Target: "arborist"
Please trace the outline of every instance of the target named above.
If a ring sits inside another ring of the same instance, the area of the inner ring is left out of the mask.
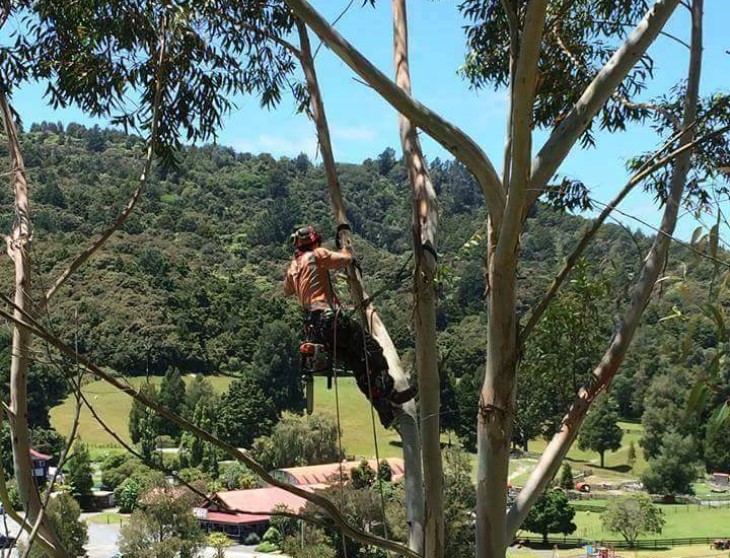
[[[344,269],[357,263],[349,251],[345,248],[335,252],[321,246],[323,237],[310,225],[297,230],[290,236],[295,251],[284,281],[284,293],[288,296],[295,293],[304,312],[304,328],[316,343],[321,343],[343,365],[354,373],[359,388],[372,403],[380,418],[381,423],[387,428],[393,421],[395,408],[415,397],[417,390],[412,386],[401,392],[394,390],[394,381],[388,370],[388,363],[378,342],[354,320],[341,311],[340,304],[332,285],[329,271]]]

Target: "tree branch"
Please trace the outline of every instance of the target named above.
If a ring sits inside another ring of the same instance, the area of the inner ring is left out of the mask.
[[[523,222],[521,216],[524,211],[527,187],[530,180],[530,162],[532,146],[532,115],[537,79],[537,66],[541,47],[547,8],[547,0],[531,0],[527,7],[523,32],[520,41],[518,58],[516,63],[510,115],[509,114],[511,145],[511,163],[509,187],[504,219],[501,228],[495,254],[497,266],[501,266],[504,257],[513,257]]]
[[[660,229],[645,260],[640,276],[632,293],[630,303],[618,328],[600,362],[593,371],[590,379],[577,395],[557,432],[543,453],[536,467],[508,513],[505,540],[510,541],[527,515],[530,508],[555,474],[570,448],[592,402],[602,390],[607,388],[619,369],[628,350],[667,256],[691,162],[691,150],[687,149],[678,156],[674,167]],[[702,58],[702,0],[692,0],[692,41],[683,119],[683,131],[680,141],[680,148],[692,143],[698,103]]]
[[[212,434],[171,411],[103,370],[83,355],[78,355],[79,363],[95,376],[111,385],[153,411],[203,440],[219,448],[249,468],[265,482],[302,498],[322,508],[345,535],[366,544],[373,545],[412,558],[420,558],[420,556],[403,545],[366,532],[351,525],[343,516],[332,501],[318,494],[308,492],[297,486],[288,484],[272,476],[257,462],[237,448],[221,440]],[[22,311],[23,317],[18,318],[5,310],[0,310],[0,317],[7,319],[17,326],[44,340],[63,354],[74,357],[75,353],[73,349],[47,330],[27,313]],[[4,295],[0,295],[4,301],[14,307],[14,303]]]
[[[389,79],[336,31],[306,0],[285,0],[291,9],[356,73],[363,79],[399,112],[410,119],[413,123],[431,136],[458,159],[474,174],[484,193],[490,214],[500,223],[505,201],[505,194],[498,176],[488,157],[472,138],[431,110],[414,99]]]
[[[163,82],[164,73],[163,68],[165,62],[167,34],[167,24],[163,22],[159,49],[155,90],[153,101],[151,129],[146,158],[140,178],[140,183],[122,211],[113,224],[102,233],[99,238],[82,252],[75,259],[54,282],[44,295],[41,306],[44,310],[53,296],[75,271],[79,269],[97,250],[102,247],[112,234],[123,225],[135,207],[141,196],[143,190],[148,182],[157,139],[157,132],[159,124],[159,116],[164,87]]]
[[[684,132],[678,132],[635,173],[615,198],[610,203],[606,205],[601,213],[585,231],[579,243],[567,259],[565,265],[555,277],[547,291],[531,313],[528,322],[522,329],[519,342],[524,343],[532,332],[552,300],[590,242],[606,219],[632,190],[637,185],[649,175],[663,167],[686,151],[730,130],[730,126],[726,126],[680,147],[656,161],[656,157],[665,151],[666,147],[675,141]]]
[[[593,118],[632,68],[654,41],[677,6],[680,0],[657,0],[654,5],[623,44],[600,71],[562,122],[553,132],[533,161],[526,212],[531,207],[543,192],[546,184],[560,166],[575,143],[588,126]]]

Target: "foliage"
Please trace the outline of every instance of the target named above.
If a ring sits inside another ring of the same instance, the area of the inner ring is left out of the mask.
[[[629,466],[633,471],[633,468],[637,458],[635,446],[633,439],[629,443],[627,455],[627,461]]]
[[[149,436],[149,428],[155,436],[159,430],[158,419],[156,414],[141,403],[134,399],[129,417],[129,431],[132,442],[136,444],[142,442],[145,437]],[[158,391],[155,385],[150,382],[145,382],[140,389],[140,393],[146,397],[156,401],[159,399]]]
[[[185,431],[182,435],[180,456],[181,462],[190,467],[196,467],[200,466],[202,470],[214,476],[218,476],[218,450],[209,443],[202,440],[190,432]],[[199,399],[190,420],[197,426],[215,434],[217,430],[218,397],[212,396]]]
[[[304,410],[305,401],[299,366],[299,343],[297,337],[290,327],[280,319],[265,325],[261,333],[257,349],[253,357],[253,369],[261,384],[267,386],[271,395],[273,405],[279,413],[286,410],[294,412],[300,412]]]
[[[247,536],[245,540],[245,544],[248,545],[256,545],[260,544],[261,540],[259,536],[254,532],[250,532]]]
[[[588,380],[591,371],[603,350],[608,331],[603,311],[610,298],[613,279],[606,270],[595,277],[584,259],[578,263],[572,273],[571,278],[552,303],[526,345],[524,358],[518,380],[516,426],[517,438],[525,450],[529,440],[539,436],[549,439],[559,428],[564,414],[581,386]],[[533,235],[528,235],[526,242],[533,242]]]
[[[575,509],[570,505],[566,493],[561,490],[549,490],[542,494],[533,505],[523,524],[525,529],[542,534],[544,543],[547,543],[548,533],[561,533],[566,536],[575,532],[576,526],[573,520],[575,516]]]
[[[57,463],[58,459],[61,455],[66,445],[66,439],[52,428],[34,428],[31,432],[31,446],[37,451],[52,456],[49,461],[52,465]]]
[[[229,387],[228,392],[221,397],[220,403],[215,413],[217,426],[217,433],[222,440],[237,447],[250,447],[255,438],[269,433],[277,419],[275,407],[259,381],[250,374],[245,374],[232,382]]]
[[[589,449],[598,452],[600,456],[600,466],[604,468],[604,457],[605,451],[610,450],[614,451],[620,449],[623,432],[618,423],[619,418],[615,404],[609,397],[604,395],[598,398],[588,415],[581,428],[578,440],[579,449],[585,450]]]
[[[220,479],[222,481],[224,488],[228,490],[248,489],[258,487],[258,477],[251,472],[247,467],[239,462],[234,462],[226,467]]]
[[[356,489],[363,489],[371,487],[376,482],[377,474],[369,464],[367,460],[362,459],[357,467],[353,467],[350,472],[351,485]]]
[[[225,533],[219,532],[213,532],[208,535],[206,541],[208,546],[212,547],[215,551],[215,558],[225,558],[225,549],[232,545],[233,543],[229,537]],[[252,544],[254,543],[249,543],[247,538],[246,544]]]
[[[663,436],[660,452],[658,456],[649,460],[647,469],[642,476],[642,481],[649,492],[655,494],[672,495],[693,493],[692,484],[697,478],[700,465],[697,457],[696,444],[690,437],[683,437],[675,432],[669,432]]]
[[[337,558],[338,554],[323,529],[311,526],[307,526],[303,532],[303,541],[299,535],[296,536],[292,535],[286,538],[282,546],[283,553],[292,558]]]
[[[474,532],[473,515],[476,504],[476,489],[471,480],[471,465],[467,455],[463,452],[452,449],[444,452],[444,488],[445,556],[470,556],[474,554]]]
[[[651,533],[660,534],[665,523],[662,511],[653,504],[649,496],[641,493],[638,493],[616,499],[610,500],[605,511],[601,517],[604,528],[609,531],[620,534],[632,547],[639,536]]]
[[[575,486],[573,474],[572,469],[569,463],[564,462],[561,468],[560,477],[558,482],[558,486],[563,489],[568,490],[572,490]]]
[[[726,471],[730,471],[730,428],[723,426],[713,428],[708,426],[708,430],[704,443],[704,456],[706,465],[709,472]]]
[[[119,507],[121,513],[131,513],[137,506],[140,498],[143,493],[157,487],[164,486],[165,482],[164,475],[160,472],[148,468],[144,468],[136,471],[122,482],[115,490],[115,500]]]
[[[337,426],[335,419],[330,415],[315,412],[311,415],[297,415],[285,412],[269,436],[257,438],[251,448],[252,455],[264,467],[268,470],[295,466],[314,465],[341,461],[344,457],[339,450]]]
[[[71,486],[71,493],[80,503],[86,503],[86,500],[91,494],[93,486],[93,474],[89,451],[87,446],[82,441],[78,440],[74,445],[73,452],[70,456],[65,466],[66,471],[65,476],[66,483]]]
[[[177,414],[181,414],[184,407],[186,398],[185,385],[178,369],[173,368],[169,368],[165,374],[160,386],[159,397],[159,403],[171,411]],[[158,434],[171,436],[174,439],[179,440],[180,434],[180,428],[176,424],[162,418]]]
[[[658,456],[660,452],[663,438],[667,432],[681,428],[681,424],[684,420],[684,410],[687,390],[684,386],[687,382],[681,381],[682,373],[675,369],[671,373],[658,376],[653,379],[644,399],[645,410],[642,416],[642,423],[644,431],[640,444],[644,450],[644,454],[647,460]]]
[[[85,546],[88,541],[88,528],[85,522],[80,520],[81,510],[75,499],[69,494],[65,492],[59,492],[50,500],[46,509],[46,513],[55,532],[58,536],[61,543],[69,556],[81,558],[87,556]],[[28,557],[33,558],[52,558],[53,554],[48,553],[37,544],[32,546]]]
[[[150,468],[137,459],[125,453],[113,454],[109,456],[101,463],[102,485],[109,490],[114,490],[126,479],[136,473],[150,471]]]
[[[204,542],[204,536],[199,525],[192,512],[197,497],[185,489],[160,486],[147,491],[140,499],[139,506],[132,514],[130,520],[121,527],[119,543],[120,551],[124,556],[134,558],[146,558],[150,556],[157,558],[165,558],[174,556],[189,557],[196,555]]]
[[[552,128],[564,117],[591,81],[598,70],[616,50],[616,42],[625,38],[628,29],[643,16],[647,8],[647,2],[630,0],[600,0],[596,2],[579,1],[566,4],[556,1],[548,3],[548,15],[537,67],[541,79],[537,83],[532,118],[536,126]],[[499,0],[467,0],[458,6],[467,21],[466,34],[469,54],[462,72],[474,87],[493,87],[497,89],[509,85],[510,35],[507,15]],[[650,113],[647,109],[620,102],[625,98],[630,98],[644,90],[644,81],[653,74],[653,61],[644,55],[619,87],[614,98],[610,98],[599,113],[595,124],[602,129],[613,131],[625,129],[628,122],[645,118]],[[524,26],[525,10],[514,8],[519,28]],[[593,143],[592,126],[588,127],[582,142],[589,145]]]

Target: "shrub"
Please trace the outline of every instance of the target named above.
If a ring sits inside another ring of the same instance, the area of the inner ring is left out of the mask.
[[[255,552],[269,553],[275,552],[279,549],[278,548],[275,544],[268,542],[263,542],[255,548]]]
[[[256,545],[260,544],[261,540],[259,536],[254,532],[252,532],[246,537],[244,541],[246,545]]]

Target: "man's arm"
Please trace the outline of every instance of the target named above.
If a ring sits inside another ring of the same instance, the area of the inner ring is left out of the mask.
[[[317,248],[315,252],[315,256],[317,260],[317,264],[323,268],[329,270],[342,269],[347,267],[353,260],[353,258],[349,251],[343,248],[341,251],[336,252],[323,248]]]
[[[294,284],[291,273],[287,272],[286,276],[283,282],[283,290],[284,296],[288,296],[293,295],[295,291]]]

